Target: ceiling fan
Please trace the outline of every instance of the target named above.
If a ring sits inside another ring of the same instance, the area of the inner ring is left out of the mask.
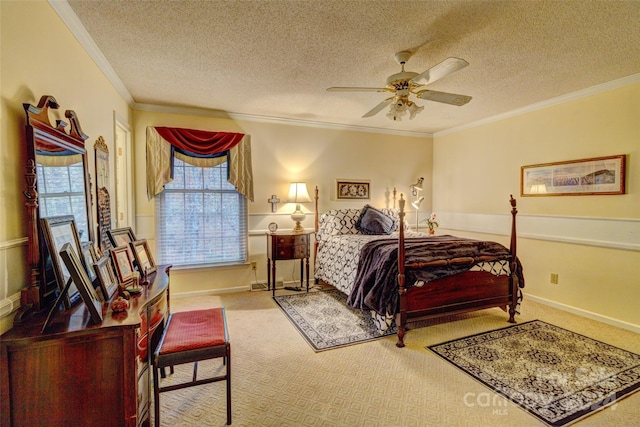
[[[463,59],[451,57],[434,66],[420,74],[405,70],[404,66],[413,53],[409,51],[400,51],[395,54],[395,58],[402,68],[401,72],[392,75],[387,78],[386,86],[382,88],[364,87],[330,87],[326,91],[337,92],[341,91],[374,92],[391,92],[396,94],[386,99],[362,116],[364,118],[373,116],[381,111],[386,107],[391,105],[387,116],[399,122],[408,111],[411,119],[419,112],[423,110],[423,106],[418,106],[408,98],[412,94],[421,99],[459,106],[465,105],[471,100],[471,96],[462,95],[425,89],[425,86],[438,80],[469,65],[469,63]]]

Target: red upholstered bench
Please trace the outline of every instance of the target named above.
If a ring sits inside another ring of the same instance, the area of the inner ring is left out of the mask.
[[[230,349],[224,308],[219,307],[210,309],[171,313],[167,325],[153,356],[153,371],[154,391],[155,427],[160,426],[160,412],[159,393],[219,381],[226,381],[227,413],[227,425],[231,425],[231,382]],[[192,381],[160,387],[160,376],[166,367],[171,367],[173,373],[173,366],[192,362],[195,364]],[[197,380],[197,361],[222,357],[226,367],[226,374],[208,378]]]

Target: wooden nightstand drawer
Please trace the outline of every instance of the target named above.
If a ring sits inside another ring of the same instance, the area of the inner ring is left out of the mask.
[[[308,257],[307,248],[309,247],[306,245],[278,245],[277,250],[275,255],[275,259],[283,260],[292,259],[300,259]]]
[[[276,243],[278,246],[283,245],[306,245],[308,240],[308,235],[304,234],[300,235],[292,235],[276,236]]]

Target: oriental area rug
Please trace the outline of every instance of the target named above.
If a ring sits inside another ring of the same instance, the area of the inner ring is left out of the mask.
[[[350,308],[346,304],[346,295],[335,289],[321,291],[275,296],[274,300],[312,348],[317,352],[351,345],[373,340],[396,333],[395,327],[387,331],[382,335],[377,331],[372,318],[368,311]]]
[[[426,347],[496,392],[550,426],[566,426],[614,403],[640,389],[640,355],[630,352],[538,320],[439,344]]]

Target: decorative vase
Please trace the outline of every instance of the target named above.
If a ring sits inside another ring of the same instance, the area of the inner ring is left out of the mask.
[[[435,229],[429,229],[429,233],[430,235],[434,235],[435,233]]]

